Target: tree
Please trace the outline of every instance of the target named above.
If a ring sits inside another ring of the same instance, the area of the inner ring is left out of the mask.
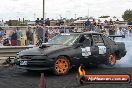
[[[125,21],[129,21],[132,20],[132,10],[128,9],[130,10],[126,10],[122,16],[122,17]]]
[[[101,18],[107,18],[111,16],[100,16],[102,17],[98,17]]]

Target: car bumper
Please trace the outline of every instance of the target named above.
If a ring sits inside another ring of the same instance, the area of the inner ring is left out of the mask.
[[[21,59],[17,59],[15,63],[16,63],[17,67],[21,69],[34,70],[46,70],[52,68],[54,63],[54,60],[50,59],[32,59],[34,60],[30,59],[32,60]]]

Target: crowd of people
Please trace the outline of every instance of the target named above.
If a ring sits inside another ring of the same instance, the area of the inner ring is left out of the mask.
[[[53,27],[47,27],[45,26],[50,26],[49,18],[48,20],[47,18],[44,25],[44,23],[43,19],[39,20],[38,18],[36,21],[36,24],[34,28],[33,29],[30,25],[26,30],[26,31],[21,30],[21,28],[17,27],[13,29],[13,30],[8,33],[4,29],[0,27],[0,43],[1,45],[10,46],[18,46],[29,45],[38,44],[36,43],[40,44],[44,42],[48,42],[49,39],[50,41],[50,39],[58,34],[62,33],[66,33],[77,32],[77,29],[74,27],[65,27],[61,26]],[[84,24],[84,29],[81,31],[84,32],[92,31],[95,32],[104,33],[110,35],[131,35],[132,33],[132,29],[128,29],[128,27],[123,27],[115,28],[114,24],[114,20],[113,22],[111,18],[109,21],[105,20],[106,21],[102,22],[99,20],[96,21],[94,18],[93,21],[91,21],[88,19]],[[37,40],[38,41],[34,42],[35,40],[34,36],[36,35]]]
[[[90,21],[89,19],[84,23],[85,27],[85,30],[83,31],[89,31],[102,32],[109,31],[110,36],[112,33],[113,35],[115,30],[113,29],[115,29],[114,27],[114,23],[111,18],[110,21],[104,20],[106,21],[102,22],[99,20],[96,21],[94,18],[93,21]]]
[[[14,29],[10,31],[7,31],[0,27],[0,43],[1,45],[10,46],[10,45],[13,46],[22,46],[23,44],[22,45],[24,35],[21,29],[17,27]],[[23,45],[30,44],[34,44],[32,43],[33,35],[33,34],[30,27],[26,30],[26,40],[27,40],[25,44]]]
[[[94,21],[91,21],[87,20],[84,25],[85,25],[85,30],[83,31],[92,31],[102,33],[107,33],[107,35],[131,35],[132,33],[132,28],[126,27],[117,27],[115,26],[115,22],[114,20],[113,22],[111,18],[109,21],[105,20],[104,22],[99,21],[101,20],[95,21],[95,19],[92,20]],[[131,23],[130,21],[129,24],[127,25],[132,25],[130,23]],[[118,19],[116,21],[120,21]]]

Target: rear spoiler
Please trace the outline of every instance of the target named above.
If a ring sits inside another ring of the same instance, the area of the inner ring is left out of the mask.
[[[107,37],[112,37],[113,39],[113,41],[116,37],[120,37],[125,38],[125,35],[110,35]]]

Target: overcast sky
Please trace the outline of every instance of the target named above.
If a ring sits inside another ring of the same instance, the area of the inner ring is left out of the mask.
[[[104,15],[117,16],[115,17],[121,18],[121,16],[126,9],[132,9],[132,0],[45,0],[46,4],[46,17],[57,19],[61,15],[63,17],[72,18],[70,17],[75,18],[75,14],[78,14],[76,15],[77,17],[84,16],[82,17],[87,16],[92,16],[97,18],[98,17]],[[5,20],[12,19],[16,19],[20,17],[22,18],[23,17],[32,20],[38,17],[42,17],[42,11],[43,3],[42,5],[43,0],[1,0],[0,7],[0,19],[7,19]]]

